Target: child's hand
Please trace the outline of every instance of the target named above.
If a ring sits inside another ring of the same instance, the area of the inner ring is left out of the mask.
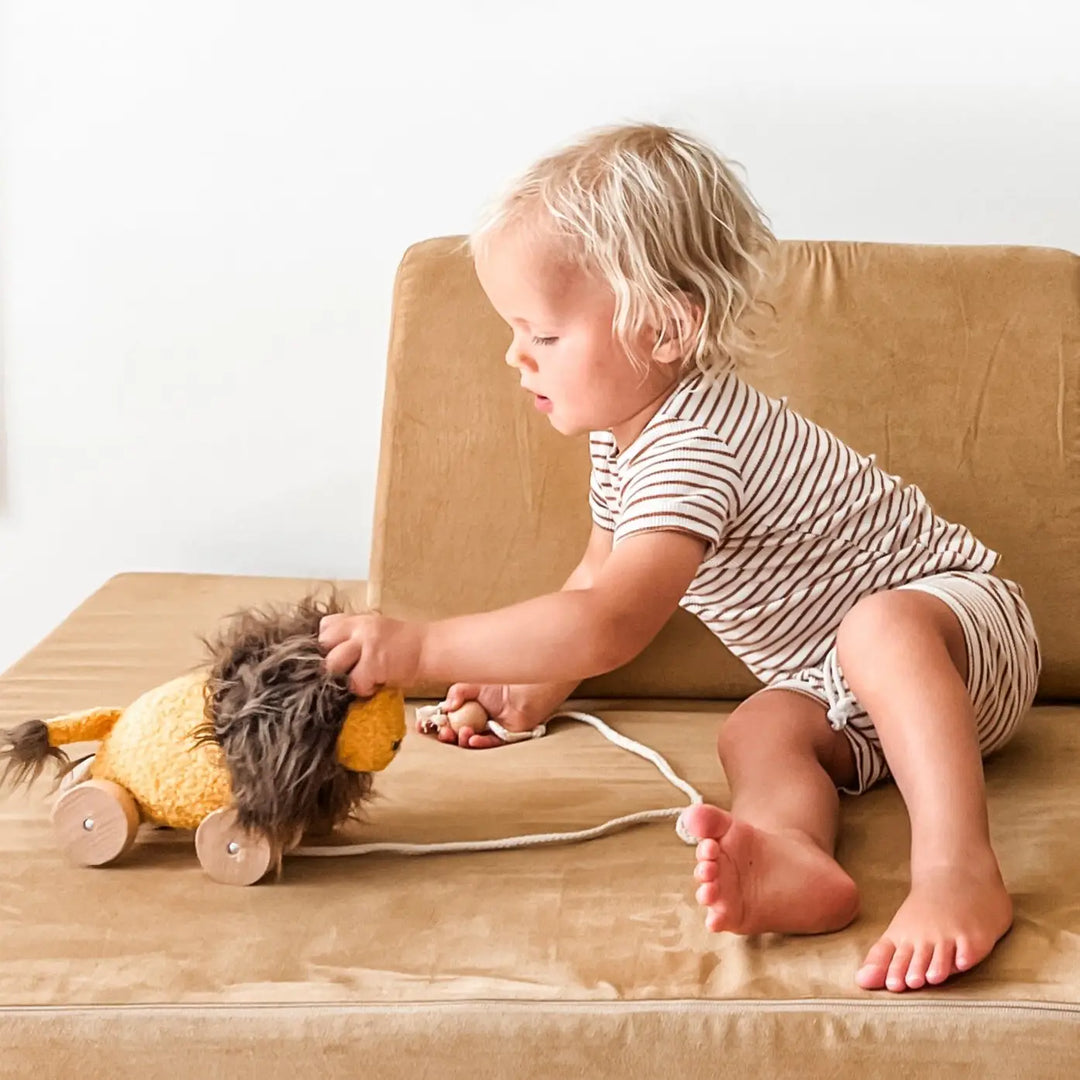
[[[488,717],[495,720],[510,732],[530,731],[543,722],[543,717],[533,717],[518,699],[513,687],[505,685],[484,685],[457,683],[450,687],[445,700],[445,711],[450,712],[459,709],[468,701],[475,701],[481,706]],[[448,723],[437,731],[437,736],[442,742],[455,743],[460,747],[474,749],[491,748],[504,745],[503,741],[489,731],[477,732],[472,727],[464,727],[456,733]],[[417,730],[422,733],[426,730],[418,719]]]
[[[359,697],[370,697],[382,687],[405,688],[415,683],[419,668],[426,624],[396,620],[378,614],[348,615],[339,613],[323,617],[320,622],[319,645],[326,652],[325,667],[332,673],[349,673],[349,689]]]

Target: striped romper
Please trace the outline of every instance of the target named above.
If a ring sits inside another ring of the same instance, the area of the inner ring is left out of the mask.
[[[968,689],[975,707],[980,745],[985,756],[1008,741],[1033,700],[1042,663],[1035,629],[1020,586],[990,573],[1000,557],[963,527],[936,516],[918,487],[902,483],[827,431],[730,373],[713,379],[695,370],[683,378],[634,442],[620,453],[610,430],[590,432],[590,507],[595,524],[613,533],[613,545],[640,531],[668,529],[690,532],[706,541],[704,558],[680,605],[703,621],[767,688],[795,689],[821,702],[834,729],[844,731],[856,755],[857,781],[850,793],[861,793],[888,774],[887,762],[870,718],[851,693],[837,661],[835,642],[841,619],[860,598],[884,589],[919,589],[938,597],[957,615],[963,629],[968,661]]]

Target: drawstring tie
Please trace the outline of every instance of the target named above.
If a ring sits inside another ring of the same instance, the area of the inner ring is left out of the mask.
[[[839,731],[846,727],[849,721],[858,710],[857,702],[854,694],[845,686],[839,666],[835,648],[830,650],[823,666],[823,688],[829,704],[827,717],[833,730]]]

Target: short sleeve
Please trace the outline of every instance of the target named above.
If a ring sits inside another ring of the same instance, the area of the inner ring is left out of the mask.
[[[611,532],[615,531],[615,516],[612,508],[614,504],[612,481],[607,456],[610,446],[599,433],[592,433],[590,437],[590,456],[592,464],[589,489],[589,503],[593,522],[599,527]]]
[[[713,431],[674,420],[629,461],[622,491],[622,511],[614,536],[614,544],[638,532],[661,530],[678,530],[696,535],[706,542],[706,559],[712,556],[740,510],[742,499],[742,483],[736,460],[726,442]]]

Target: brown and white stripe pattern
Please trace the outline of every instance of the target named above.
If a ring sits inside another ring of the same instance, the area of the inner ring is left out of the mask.
[[[707,540],[704,560],[680,605],[700,618],[765,684],[823,661],[842,617],[862,596],[947,571],[990,571],[999,558],[964,527],[935,516],[921,490],[878,468],[873,455],[863,456],[824,429],[746,383],[733,373],[714,381],[695,371],[683,379],[632,445],[619,452],[611,431],[590,432],[591,473],[590,504],[595,522],[612,532],[615,545],[636,532],[659,529],[686,530]]]

